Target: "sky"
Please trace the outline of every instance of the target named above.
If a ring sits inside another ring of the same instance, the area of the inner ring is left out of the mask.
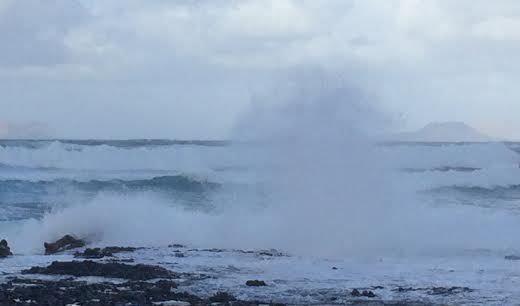
[[[0,0],[0,132],[6,131],[5,125],[45,129],[40,134],[65,138],[150,138],[217,139],[229,137],[236,121],[256,103],[265,103],[253,97],[280,83],[280,75],[296,75],[286,72],[315,69],[346,78],[349,83],[374,98],[381,107],[399,119],[398,128],[415,129],[434,121],[463,121],[492,136],[520,140],[520,59],[520,0],[176,0]]]

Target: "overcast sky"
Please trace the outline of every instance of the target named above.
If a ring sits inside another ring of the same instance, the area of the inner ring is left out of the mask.
[[[520,139],[520,0],[188,0],[0,0],[0,131],[5,122],[13,124],[40,123],[48,124],[53,136],[73,138],[226,138],[236,119],[254,103],[262,103],[251,97],[268,87],[281,73],[295,69],[316,68],[347,77],[350,83],[373,96],[386,109],[404,119],[402,127],[414,129],[433,121],[463,121],[493,136]]]

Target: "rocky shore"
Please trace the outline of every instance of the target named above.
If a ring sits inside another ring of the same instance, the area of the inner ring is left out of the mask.
[[[108,305],[119,306],[154,306],[159,305],[182,306],[229,305],[242,306],[265,305],[283,305],[278,304],[240,301],[228,293],[221,292],[204,299],[177,289],[177,284],[171,280],[160,280],[155,282],[129,281],[121,283],[102,282],[98,283],[89,283],[72,279],[56,280],[44,280],[20,278],[15,278],[7,283],[0,286],[0,305],[9,306],[13,305],[72,306],[104,306]]]
[[[23,271],[21,276],[11,278],[8,282],[0,285],[0,305],[4,306],[18,305],[67,306],[103,306],[107,305],[120,306],[151,306],[155,305],[186,306],[224,305],[245,306],[261,305],[280,306],[284,304],[239,300],[229,293],[219,292],[208,297],[204,298],[180,290],[176,281],[182,279],[184,283],[199,280],[204,277],[197,274],[177,273],[158,266],[141,264],[134,265],[125,263],[111,262],[106,263],[89,260],[81,261],[53,262],[47,267],[33,267]],[[97,277],[103,280],[95,282],[88,282],[77,279],[82,277]],[[60,277],[60,279],[46,280],[38,278],[42,275],[50,275]]]
[[[114,254],[134,252],[140,248],[123,247],[85,248],[87,242],[68,235],[52,243],[45,243],[45,254],[49,255],[64,252],[74,255],[76,260],[66,261],[55,261],[46,266],[33,267],[7,277],[5,282],[0,285],[0,306],[31,305],[54,306],[153,306],[157,305],[184,306],[221,306],[278,306],[287,305],[267,300],[259,301],[235,297],[231,293],[223,291],[205,294],[201,293],[195,294],[185,288],[189,286],[214,277],[198,273],[176,272],[157,265],[145,264],[135,264]],[[371,288],[347,288],[337,296],[330,296],[326,302],[313,305],[350,305],[381,306],[385,305],[420,306],[434,305],[407,300],[385,302],[376,292],[384,287],[373,287]],[[424,288],[397,287],[390,290],[397,293],[422,292],[430,296],[441,295],[447,296],[472,292],[472,289],[463,287],[446,287]],[[273,285],[263,280],[252,279],[244,282],[243,286],[261,289]],[[245,252],[243,253],[266,258],[287,255],[274,251]],[[5,256],[13,256],[7,243],[4,239],[0,244],[0,250]],[[220,254],[225,250],[213,249],[200,250]],[[173,249],[184,248],[180,245],[171,245]],[[176,255],[181,253],[176,249]]]

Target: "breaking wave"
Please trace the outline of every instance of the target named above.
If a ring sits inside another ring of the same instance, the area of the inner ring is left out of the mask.
[[[218,146],[204,146],[182,145],[160,146],[150,147],[142,146],[123,148],[104,144],[73,146],[59,142],[52,142],[46,145],[34,147],[14,146],[0,146],[0,162],[11,167],[40,168],[51,168],[85,170],[174,170],[191,173],[205,171],[209,171],[216,160],[224,160],[227,153],[226,147]]]
[[[34,193],[44,193],[50,190],[62,189],[93,192],[112,191],[152,191],[156,190],[163,191],[174,190],[172,191],[194,192],[198,193],[213,190],[217,188],[219,184],[181,175],[169,176],[154,177],[150,179],[132,180],[123,180],[117,179],[105,181],[99,180],[80,181],[67,179],[60,179],[49,181],[35,181],[37,182],[18,180],[8,180],[0,181],[0,193],[17,192],[25,192],[29,190]]]
[[[50,167],[73,170],[82,173],[87,169],[102,172],[118,170],[176,171],[206,177],[208,173],[217,172],[227,178],[213,183],[205,182],[184,176],[165,176],[142,179],[89,180],[60,179],[44,181],[5,180],[1,188],[23,191],[67,186],[73,189],[100,191],[86,201],[71,200],[67,205],[52,207],[40,217],[19,222],[2,231],[1,235],[8,238],[14,249],[30,252],[41,252],[41,243],[68,233],[89,239],[100,244],[133,245],[163,245],[175,242],[208,247],[257,248],[277,248],[300,254],[339,256],[355,254],[370,255],[417,253],[438,254],[458,253],[476,249],[506,250],[518,248],[520,237],[514,234],[520,230],[519,216],[502,210],[462,205],[432,205],[416,192],[446,186],[517,186],[519,155],[503,143],[425,146],[415,145],[381,146],[375,136],[385,130],[384,116],[368,106],[368,102],[350,89],[317,83],[313,74],[311,80],[296,88],[294,92],[282,95],[287,101],[279,108],[256,109],[238,125],[236,138],[250,145],[204,146],[185,145],[121,147],[105,143],[87,144],[52,142],[42,147],[0,146],[0,162],[19,167]],[[169,189],[198,193],[213,189],[206,208],[178,205],[182,199],[174,195],[170,197],[154,191]],[[225,188],[230,174],[233,180],[246,181],[245,192]],[[434,171],[403,172],[402,169],[438,169]],[[212,169],[246,169],[239,171],[216,171]],[[122,191],[134,190],[139,192],[106,192],[115,190]]]

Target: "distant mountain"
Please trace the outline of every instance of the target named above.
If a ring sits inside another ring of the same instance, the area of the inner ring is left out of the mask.
[[[392,139],[400,141],[410,141],[433,142],[481,142],[494,141],[498,140],[484,134],[462,122],[442,122],[438,123],[430,123],[418,131],[401,133],[393,135]]]

